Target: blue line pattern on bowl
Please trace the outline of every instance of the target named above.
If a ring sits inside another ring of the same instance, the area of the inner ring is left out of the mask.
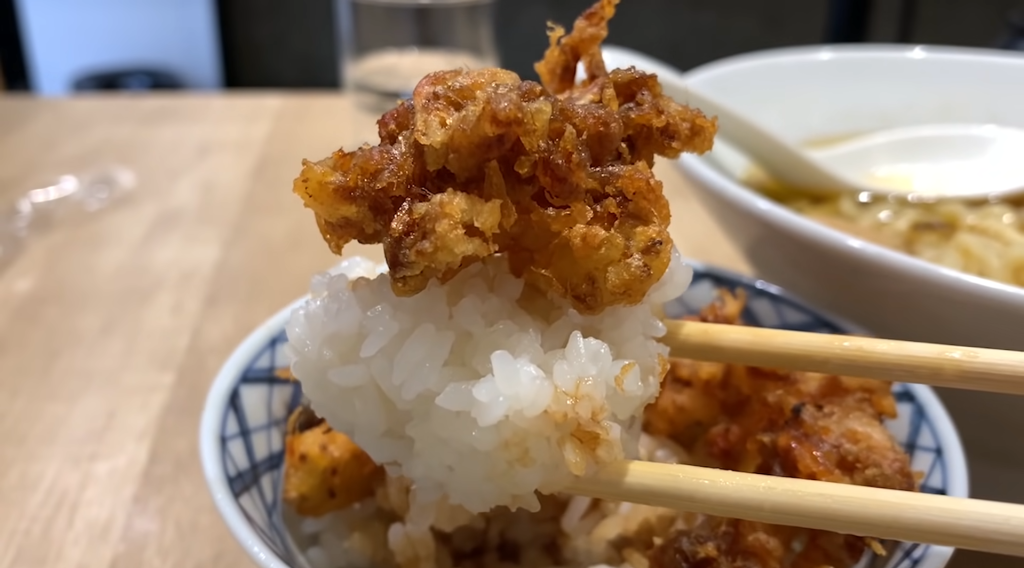
[[[283,471],[285,427],[289,414],[301,403],[302,393],[298,384],[278,377],[275,372],[288,365],[285,350],[286,339],[283,329],[250,362],[232,392],[220,432],[223,464],[232,493],[249,522],[271,550],[292,567],[299,567],[288,537],[279,495]],[[842,333],[850,331],[785,295],[777,288],[761,281],[749,283],[713,269],[696,267],[693,282],[684,295],[665,305],[666,316],[676,318],[696,313],[714,299],[718,288],[741,289],[747,293],[747,304],[742,317],[749,325],[824,333]],[[897,383],[893,390],[898,406],[899,418],[889,423],[889,429],[911,457],[914,470],[923,472],[922,491],[945,495],[947,486],[947,465],[935,429],[911,390]],[[887,565],[891,568],[916,568],[927,555],[929,546],[901,543],[893,552]],[[874,559],[867,554],[859,566],[868,566]]]

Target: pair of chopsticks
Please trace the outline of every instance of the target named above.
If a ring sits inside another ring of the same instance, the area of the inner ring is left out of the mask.
[[[632,502],[730,518],[815,529],[880,539],[925,543],[1024,557],[1024,505],[735,472],[695,466],[626,461],[609,466],[595,475],[576,479],[567,492],[608,500]],[[665,321],[668,332],[661,340],[670,347],[672,357],[933,385],[1001,393],[1024,394],[1024,353],[1020,352],[769,329],[691,321]]]

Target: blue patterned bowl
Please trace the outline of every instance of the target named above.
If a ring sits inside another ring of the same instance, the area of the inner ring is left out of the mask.
[[[274,371],[286,365],[284,326],[297,301],[270,318],[241,343],[221,369],[208,395],[200,427],[200,449],[205,476],[215,502],[230,530],[258,565],[267,568],[303,568],[308,565],[291,543],[279,494],[282,477],[284,435],[287,418],[302,398],[298,384],[277,378]],[[911,456],[914,469],[924,473],[922,491],[967,497],[968,483],[965,457],[956,429],[938,397],[928,386],[899,384],[894,389],[900,414],[888,427]],[[749,298],[743,318],[752,325],[826,333],[864,333],[854,326],[816,311],[773,284],[744,277],[691,261],[695,273],[693,283],[683,296],[665,306],[667,316],[677,318],[695,312],[714,299],[716,288],[745,289]],[[953,549],[902,543],[883,565],[889,568],[940,568],[948,562]],[[866,558],[861,566],[866,566],[874,560]]]

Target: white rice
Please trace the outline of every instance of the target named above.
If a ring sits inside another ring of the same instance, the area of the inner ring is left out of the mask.
[[[470,512],[483,512],[500,505],[536,511],[540,505],[535,492],[555,493],[575,475],[584,475],[602,464],[636,455],[642,409],[657,396],[669,353],[657,340],[665,331],[653,309],[685,291],[692,274],[674,250],[671,267],[639,306],[609,308],[598,316],[581,316],[562,300],[541,297],[509,273],[504,258],[495,256],[466,269],[444,286],[434,283],[413,298],[395,297],[383,268],[363,259],[346,261],[333,273],[313,277],[310,299],[293,312],[287,328],[293,370],[314,410],[336,429],[349,435],[394,479],[409,479],[413,487],[405,523],[390,526],[387,537],[393,546],[411,530],[422,534],[448,514],[450,525],[468,521]]]

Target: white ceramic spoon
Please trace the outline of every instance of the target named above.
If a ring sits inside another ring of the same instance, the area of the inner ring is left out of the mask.
[[[1024,129],[980,124],[940,124],[895,128],[846,138],[838,142],[812,148],[798,146],[760,126],[754,117],[747,117],[686,84],[685,74],[667,64],[635,51],[617,46],[604,46],[603,51],[608,69],[632,66],[658,75],[666,94],[718,118],[720,136],[745,153],[773,177],[789,187],[822,193],[833,193],[842,191],[914,194],[936,197],[987,198],[1024,192]]]

